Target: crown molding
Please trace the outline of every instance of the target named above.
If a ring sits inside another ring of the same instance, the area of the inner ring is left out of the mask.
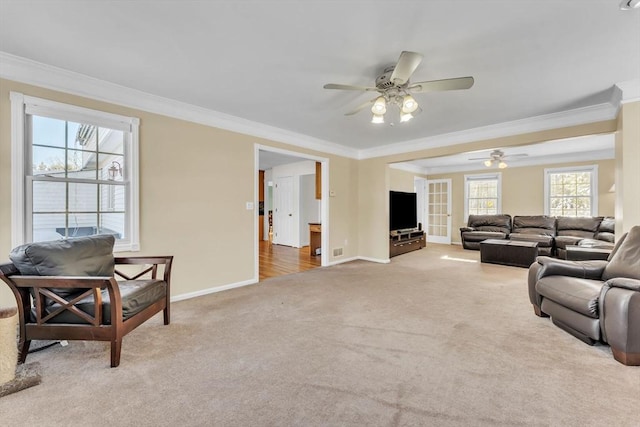
[[[490,139],[614,119],[621,103],[640,101],[640,79],[615,84],[611,102],[592,106],[460,131],[361,150],[291,131],[155,95],[109,82],[0,51],[0,77],[49,89],[201,124],[287,144],[297,147],[350,158],[365,159],[406,153],[445,146],[461,144],[486,139]]]
[[[402,170],[407,172],[426,175],[428,169],[409,162],[402,162],[400,163],[389,163],[389,167],[393,169]]]
[[[155,95],[109,82],[0,51],[0,77],[7,79],[105,102],[218,128],[266,139],[316,151],[357,159],[358,151],[338,144],[257,122]]]
[[[614,95],[616,98],[613,102],[617,101],[619,104],[623,104],[632,102],[636,102],[640,101],[640,79],[636,79],[618,83],[616,83],[614,87],[615,89]]]
[[[513,169],[530,166],[548,165],[603,160],[615,159],[615,154],[614,149],[606,149],[604,150],[598,150],[583,152],[558,154],[554,155],[541,156],[528,159],[520,159],[516,161],[512,161],[506,160],[509,164],[508,168]],[[484,171],[495,170],[495,168],[482,168],[481,163],[477,162],[466,165],[455,165],[436,167],[422,167],[415,165],[407,164],[415,169],[420,173],[426,175],[475,171]]]
[[[523,134],[572,126],[614,119],[617,114],[617,107],[609,102],[591,106],[507,122],[419,139],[364,150],[360,150],[358,159],[363,159],[400,154],[440,147],[454,145],[483,140]]]

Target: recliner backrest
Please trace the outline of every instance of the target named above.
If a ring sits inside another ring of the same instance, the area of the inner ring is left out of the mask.
[[[608,280],[612,278],[623,277],[635,279],[640,279],[640,226],[634,226],[617,244],[612,253],[602,275],[602,280]]]
[[[602,220],[602,217],[557,217],[557,236],[569,236],[589,238],[593,238]]]
[[[513,221],[512,233],[535,234],[546,235],[555,237],[556,233],[556,218],[543,215],[536,216],[514,216]]]
[[[596,232],[594,235],[594,239],[610,242],[614,242],[615,238],[615,218],[611,217],[605,217],[600,223]]]
[[[511,216],[507,214],[494,214],[490,215],[469,215],[468,222],[468,227],[471,227],[479,231],[483,231],[500,232],[508,234],[511,232]]]

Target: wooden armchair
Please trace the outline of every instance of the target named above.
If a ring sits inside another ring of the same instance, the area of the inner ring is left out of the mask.
[[[111,367],[117,367],[120,362],[121,346],[123,337],[158,312],[163,311],[165,325],[170,324],[170,283],[172,256],[143,256],[139,257],[111,257],[112,275],[46,275],[22,274],[19,262],[0,264],[0,278],[8,284],[17,300],[19,316],[19,362],[24,363],[32,339],[59,340],[91,340],[111,342]],[[71,269],[75,270],[86,261],[86,257],[72,263]],[[113,236],[91,236],[62,241],[93,239]],[[132,274],[126,265],[137,265],[137,271]],[[116,280],[116,276],[124,280]],[[161,269],[162,276],[158,278]]]

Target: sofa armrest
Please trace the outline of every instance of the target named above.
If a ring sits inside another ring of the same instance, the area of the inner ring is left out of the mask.
[[[632,291],[640,292],[640,279],[624,278],[614,278],[607,281],[605,285],[610,288],[619,288],[626,289]]]
[[[460,230],[460,232],[468,232],[475,231],[475,228],[471,227],[461,227]]]
[[[613,278],[604,283],[600,294],[599,303],[599,315],[603,340],[610,345],[614,358],[623,364],[636,366],[640,365],[640,280],[628,278]]]
[[[539,265],[535,279],[538,280],[544,277],[555,275],[569,276],[572,277],[590,279],[600,279],[607,264],[607,261],[601,260],[577,261],[573,261],[553,258],[545,256],[539,256],[536,261]]]

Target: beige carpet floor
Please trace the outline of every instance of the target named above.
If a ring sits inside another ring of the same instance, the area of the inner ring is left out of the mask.
[[[388,266],[360,261],[267,280],[255,285],[172,304],[172,325],[164,327],[158,315],[124,338],[121,366],[111,370],[107,343],[75,342],[30,355],[28,359],[42,364],[43,384],[0,399],[0,425],[101,426],[490,426],[640,426],[640,368],[623,366],[612,358],[608,346],[588,346],[533,313],[527,297],[526,269],[478,263],[480,253],[455,247],[431,245],[426,249],[396,257]]]

